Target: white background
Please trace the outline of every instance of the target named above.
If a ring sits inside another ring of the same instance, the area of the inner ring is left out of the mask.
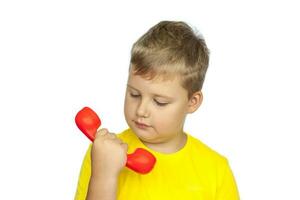
[[[2,199],[73,199],[81,162],[89,142],[74,124],[74,115],[84,106],[90,106],[100,115],[104,127],[117,134],[127,127],[123,114],[123,104],[131,44],[152,26],[162,20],[181,20],[188,23],[204,35],[212,55],[203,90],[205,100],[199,110],[187,119],[185,130],[189,132],[228,158],[238,183],[241,199],[247,200],[286,199],[300,199],[299,188],[299,128],[300,99],[299,60],[300,33],[299,26],[299,6],[290,1],[152,1],[110,1],[105,3],[98,1],[69,1],[63,0],[41,1],[9,1],[0,2],[0,194]]]

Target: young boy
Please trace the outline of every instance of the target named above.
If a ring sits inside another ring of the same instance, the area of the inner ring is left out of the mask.
[[[196,35],[192,29],[184,22],[162,21],[153,27],[132,46],[129,74],[125,96],[124,113],[129,128],[118,135],[111,133],[106,129],[100,129],[97,133],[93,144],[89,148],[83,161],[75,199],[80,200],[87,199],[92,200],[96,199],[103,200],[171,200],[188,200],[235,200],[239,199],[236,183],[226,158],[216,152],[188,133],[183,130],[186,115],[195,112],[202,103],[203,95],[201,91],[209,61],[209,52],[206,46],[204,39]],[[124,167],[126,163],[127,153],[132,153],[138,147],[148,150],[156,157],[157,161],[151,172],[143,175]]]

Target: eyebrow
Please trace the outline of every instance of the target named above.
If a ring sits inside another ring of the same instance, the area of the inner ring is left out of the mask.
[[[173,100],[173,98],[165,95],[157,94],[151,94],[158,97],[162,97],[167,98],[171,100]],[[139,91],[137,92],[141,92],[139,90],[128,84],[127,85],[127,86],[133,89]]]

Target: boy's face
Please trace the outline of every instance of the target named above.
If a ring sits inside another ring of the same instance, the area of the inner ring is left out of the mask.
[[[140,139],[144,142],[153,144],[162,143],[166,143],[180,137],[182,138],[185,118],[187,114],[195,111],[200,106],[202,98],[201,92],[199,92],[199,101],[195,103],[195,100],[188,100],[187,92],[180,84],[178,79],[162,81],[158,80],[154,81],[145,79],[138,75],[134,75],[131,70],[129,74],[126,91],[124,108],[125,118],[129,126]],[[145,124],[144,126],[140,124]]]

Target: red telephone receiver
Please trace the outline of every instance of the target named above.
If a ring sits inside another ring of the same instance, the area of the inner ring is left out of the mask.
[[[101,121],[97,114],[90,108],[88,107],[84,107],[83,109],[78,112],[75,118],[75,122],[78,128],[93,142],[95,138],[95,135],[97,131],[101,124]],[[156,162],[156,159],[153,154],[152,154],[148,151],[142,148],[137,148],[134,153],[131,154],[127,154],[127,159],[126,166],[131,169],[139,173],[144,174],[145,174],[151,171],[154,166]]]

